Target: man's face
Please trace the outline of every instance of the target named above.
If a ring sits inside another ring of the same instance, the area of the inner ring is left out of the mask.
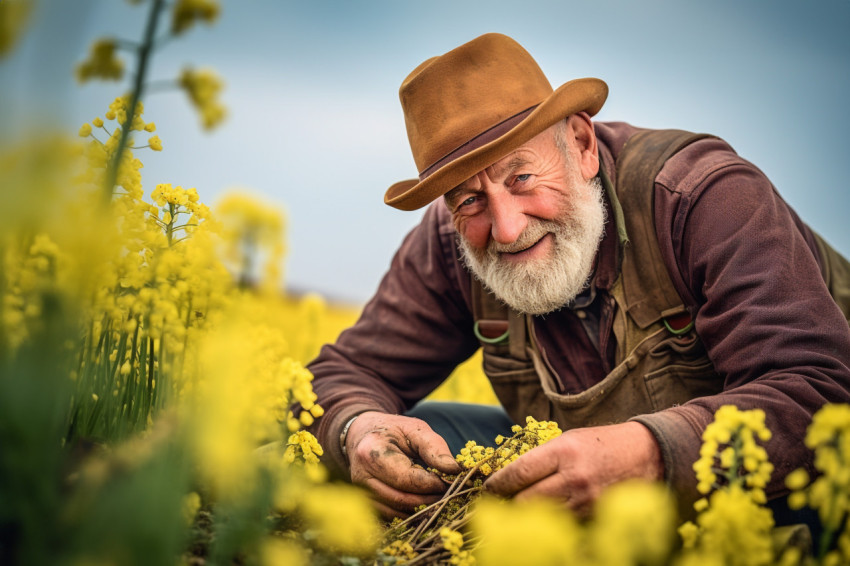
[[[578,149],[566,136],[562,123],[547,130],[446,194],[445,201],[451,212],[466,265],[495,295],[517,311],[536,315],[548,313],[563,307],[584,289],[592,272],[594,257],[604,230],[605,214],[601,186],[597,178],[584,179],[575,163]]]

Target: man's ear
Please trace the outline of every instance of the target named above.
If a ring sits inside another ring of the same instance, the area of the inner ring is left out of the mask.
[[[578,162],[582,176],[587,180],[591,179],[597,175],[599,168],[598,152],[597,141],[590,117],[586,112],[580,112],[567,117],[567,132],[568,140],[574,144],[573,150],[578,152]]]

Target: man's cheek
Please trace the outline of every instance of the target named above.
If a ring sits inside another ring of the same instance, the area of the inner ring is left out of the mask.
[[[484,219],[476,217],[463,220],[456,224],[456,229],[461,237],[465,240],[470,248],[480,257],[486,250],[490,237],[490,223]]]

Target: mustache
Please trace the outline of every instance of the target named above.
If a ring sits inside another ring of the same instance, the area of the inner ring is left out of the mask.
[[[530,219],[530,223],[526,228],[514,242],[507,244],[501,244],[493,240],[488,244],[487,251],[492,256],[497,256],[501,253],[514,253],[522,251],[531,247],[538,242],[549,233],[555,233],[558,228],[557,223],[552,221],[545,221],[537,219]]]

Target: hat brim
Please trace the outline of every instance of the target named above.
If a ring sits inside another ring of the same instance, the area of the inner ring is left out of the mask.
[[[592,116],[599,112],[607,97],[608,87],[604,81],[594,78],[583,78],[569,81],[554,91],[523,120],[512,129],[500,137],[452,161],[423,180],[413,179],[398,182],[389,187],[384,196],[385,204],[401,210],[410,211],[418,209],[430,203],[467,179],[489,166],[559,121],[573,114],[584,111]]]

